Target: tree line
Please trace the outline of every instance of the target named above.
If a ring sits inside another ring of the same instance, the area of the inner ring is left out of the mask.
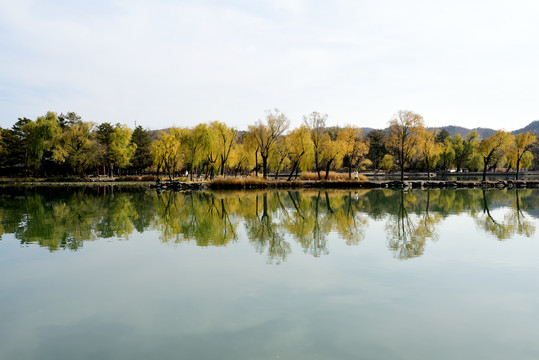
[[[346,172],[351,180],[353,171],[398,171],[403,180],[405,171],[426,171],[429,175],[433,171],[463,170],[482,171],[484,181],[487,171],[502,167],[515,170],[517,180],[520,170],[534,167],[534,155],[539,147],[535,135],[530,132],[514,135],[502,130],[487,138],[481,139],[475,131],[463,137],[458,134],[453,136],[446,130],[439,131],[427,128],[422,116],[412,111],[400,110],[392,117],[386,130],[373,130],[365,134],[359,127],[350,125],[338,127],[328,125],[328,115],[316,112],[304,116],[301,126],[291,129],[288,116],[276,109],[266,112],[264,119],[255,122],[243,132],[218,121],[199,124],[192,127],[172,127],[153,135],[151,131],[138,126],[133,130],[123,124],[102,123],[98,125],[84,120],[74,112],[59,115],[51,111],[35,120],[21,118],[9,129],[0,129],[0,171],[3,176],[57,176],[74,175],[85,176],[90,174],[114,176],[133,174],[163,174],[170,179],[180,176],[203,176],[211,178],[215,176],[233,176],[252,173],[267,178],[271,175],[276,178],[285,172],[289,181],[301,172],[312,171],[318,179],[328,179],[330,171]]]

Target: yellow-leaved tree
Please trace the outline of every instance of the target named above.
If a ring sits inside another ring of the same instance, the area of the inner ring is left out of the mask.
[[[225,124],[219,121],[215,121],[210,124],[210,129],[215,137],[214,144],[217,154],[219,165],[219,171],[221,176],[224,176],[225,172],[225,168],[229,160],[233,149],[236,143],[235,141],[237,136],[237,130],[233,128],[229,127]]]
[[[327,131],[322,135],[320,143],[322,148],[321,157],[318,164],[325,166],[326,173],[325,174],[325,179],[328,180],[329,178],[329,172],[331,168],[337,169],[341,167],[346,151],[346,144],[343,140],[339,139],[332,140],[329,133]]]
[[[277,109],[273,111],[267,111],[265,123],[259,120],[253,125],[249,125],[249,132],[258,146],[258,151],[262,159],[263,176],[266,180],[268,171],[268,160],[270,153],[276,145],[278,137],[281,137],[288,128],[290,122],[286,116]]]
[[[158,176],[161,168],[168,176],[171,181],[174,174],[184,165],[184,154],[182,153],[181,140],[189,131],[188,129],[182,129],[173,127],[168,129],[168,131],[161,131],[157,138],[152,145],[151,151]]]
[[[98,147],[98,143],[93,135],[92,130],[93,124],[89,122],[83,122],[81,121],[74,124],[57,133],[53,139],[54,144],[52,148],[52,157],[54,161],[61,164],[67,162],[76,174],[82,175],[85,169],[98,164],[101,149]]]
[[[442,152],[442,148],[441,144],[436,142],[436,137],[437,133],[433,130],[427,130],[423,128],[418,132],[419,138],[418,149],[420,158],[424,162],[427,172],[429,181],[430,179],[430,170],[434,168]]]
[[[287,181],[290,181],[295,171],[297,177],[298,170],[305,171],[307,169],[313,160],[314,156],[314,147],[311,136],[311,132],[308,126],[303,125],[298,128],[294,129],[286,138],[287,141],[288,155],[292,164],[292,168]]]
[[[133,156],[137,147],[137,145],[131,142],[132,131],[127,125],[123,125],[117,124],[114,128],[111,135],[111,139],[110,150],[113,162],[118,168],[118,172],[121,176],[121,169],[127,167],[130,163],[131,159]]]
[[[316,112],[312,112],[309,116],[304,116],[304,123],[309,129],[311,133],[311,138],[313,145],[315,167],[318,174],[319,181],[321,178],[320,170],[321,166],[321,160],[323,148],[323,136],[326,132],[326,126],[328,115]]]
[[[528,131],[528,132],[515,135],[512,142],[509,147],[508,152],[508,158],[510,166],[514,168],[516,172],[516,179],[519,180],[519,173],[521,168],[523,164],[530,163],[533,158],[533,154],[529,151],[533,146],[536,140],[536,136],[532,133]]]
[[[349,179],[353,178],[352,177],[351,172],[352,167],[358,167],[360,162],[367,153],[369,149],[367,145],[362,139],[362,132],[360,128],[349,125],[340,130],[337,136],[337,140],[339,140],[342,142],[344,154],[348,168]]]
[[[386,140],[386,147],[394,157],[395,160],[400,169],[401,181],[404,181],[404,168],[406,163],[410,161],[418,149],[418,145],[420,141],[420,134],[424,127],[424,121],[422,116],[411,111],[405,110],[399,110],[389,122],[389,134]]]
[[[507,149],[510,144],[512,140],[512,135],[505,131],[499,130],[493,135],[487,138],[481,140],[477,146],[477,154],[481,157],[483,165],[483,181],[487,180],[486,179],[486,173],[488,166],[495,164]]]

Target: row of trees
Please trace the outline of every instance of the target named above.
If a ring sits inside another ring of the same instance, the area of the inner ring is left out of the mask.
[[[483,180],[489,169],[500,167],[515,170],[517,179],[521,169],[533,166],[533,149],[537,150],[537,138],[530,132],[516,135],[500,130],[490,137],[481,140],[475,131],[463,137],[426,128],[422,116],[411,111],[400,111],[396,113],[385,130],[374,130],[365,135],[358,126],[328,127],[328,115],[315,112],[304,117],[302,125],[290,130],[290,120],[276,109],[266,112],[265,118],[249,126],[247,131],[239,131],[218,121],[187,128],[169,128],[153,136],[139,125],[134,131],[125,125],[104,123],[98,125],[84,121],[75,113],[59,114],[51,112],[34,120],[20,118],[11,129],[0,129],[0,166],[4,174],[64,175],[69,173],[83,175],[91,171],[100,175],[153,172],[166,174],[170,178],[188,173],[192,180],[195,173],[207,176],[261,172],[265,179],[272,172],[276,178],[282,171],[288,171],[288,181],[302,171],[315,171],[319,179],[324,175],[327,179],[331,170],[346,170],[350,179],[353,169],[360,171],[367,169],[390,171],[397,168],[403,180],[405,169],[431,171],[435,170],[466,169],[483,172]]]

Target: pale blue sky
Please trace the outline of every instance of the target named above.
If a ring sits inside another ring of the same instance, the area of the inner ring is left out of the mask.
[[[314,111],[329,113],[329,124],[383,128],[396,110],[407,109],[422,114],[428,126],[450,125],[518,129],[539,118],[539,21],[539,2],[535,0],[492,1],[460,0],[437,2],[429,0],[329,1],[286,0],[184,1],[134,1],[0,0],[0,126],[9,127],[20,117],[35,118],[49,110],[60,112],[75,111],[87,121],[138,124],[154,129],[172,126],[188,126],[217,119],[242,129],[264,116],[264,110],[277,107],[288,115],[295,127],[304,115]]]

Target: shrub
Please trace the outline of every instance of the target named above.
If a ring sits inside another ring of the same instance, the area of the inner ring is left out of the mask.
[[[141,181],[156,181],[156,179],[157,179],[155,175],[145,175],[140,178]]]

